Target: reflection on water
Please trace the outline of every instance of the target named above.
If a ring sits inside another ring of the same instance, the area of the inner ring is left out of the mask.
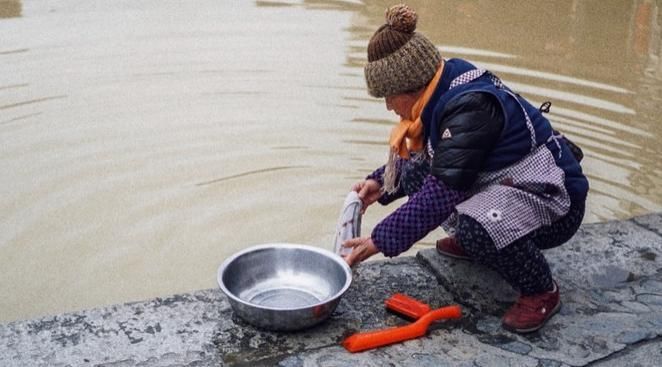
[[[0,18],[7,18],[20,17],[21,15],[22,7],[21,0],[0,0]]]
[[[0,0],[0,17],[21,17],[0,20],[0,180],[0,293],[0,321],[14,319],[215,286],[215,269],[226,256],[251,244],[270,242],[306,243],[330,249],[336,217],[349,186],[384,161],[388,131],[396,119],[379,100],[367,96],[363,78],[366,42],[383,20],[383,12],[392,0],[308,0],[232,1],[231,8],[216,1],[65,1],[53,2]],[[588,1],[524,2],[515,7],[507,1],[410,1],[421,15],[419,29],[438,45],[445,57],[463,57],[500,75],[506,83],[538,104],[551,99],[553,124],[583,147],[586,156],[583,166],[591,181],[587,222],[607,220],[662,210],[661,126],[657,120],[662,111],[661,13],[656,1],[608,2]],[[371,208],[363,221],[365,234],[392,208]],[[418,246],[429,246],[440,233],[435,232]]]

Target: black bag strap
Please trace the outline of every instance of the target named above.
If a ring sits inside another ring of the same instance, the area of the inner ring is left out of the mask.
[[[584,156],[582,149],[568,138],[568,137],[562,134],[555,129],[552,129],[554,135],[560,136],[565,142],[568,146],[574,157],[576,158],[577,162],[581,162]],[[540,113],[549,113],[552,104],[551,101],[544,101],[539,108]]]

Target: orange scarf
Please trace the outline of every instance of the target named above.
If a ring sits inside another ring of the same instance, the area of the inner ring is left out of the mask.
[[[423,138],[423,125],[420,116],[424,108],[431,97],[439,81],[443,71],[444,65],[443,60],[433,78],[417,101],[412,105],[411,115],[414,121],[403,119],[392,129],[389,142],[392,152],[405,159],[409,159],[411,152],[417,152],[422,150],[424,145]]]

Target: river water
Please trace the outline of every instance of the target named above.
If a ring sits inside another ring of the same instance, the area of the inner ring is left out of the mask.
[[[397,118],[382,103],[366,94],[362,71],[368,37],[382,24],[384,10],[393,1],[367,0],[178,1],[170,0],[0,0],[0,295],[0,322],[214,287],[216,269],[225,257],[250,245],[269,242],[305,243],[330,249],[338,212],[350,185],[384,162],[388,131]],[[505,82],[535,103],[552,100],[550,120],[583,148],[586,155],[583,165],[591,184],[586,222],[614,220],[662,210],[662,103],[662,54],[660,2],[652,1],[524,1],[434,1],[412,0],[408,3],[420,13],[419,29],[438,45],[444,57],[463,57],[500,75]],[[365,215],[363,229],[365,234],[393,208],[375,207]],[[413,249],[429,246],[444,233],[435,231]]]

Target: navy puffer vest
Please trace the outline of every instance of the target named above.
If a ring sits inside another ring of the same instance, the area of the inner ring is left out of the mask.
[[[436,147],[441,137],[444,123],[441,118],[446,105],[453,99],[470,92],[482,92],[491,94],[497,98],[503,110],[505,124],[498,141],[485,162],[485,171],[496,171],[512,165],[526,156],[536,147],[545,143],[554,156],[556,164],[563,170],[566,176],[565,185],[572,200],[584,200],[588,190],[588,182],[582,171],[581,167],[566,144],[560,139],[549,139],[554,134],[550,123],[537,108],[533,106],[523,98],[513,96],[494,84],[488,72],[480,77],[472,81],[450,89],[450,85],[455,78],[477,67],[461,59],[446,60],[441,80],[421,116],[424,126],[425,139],[430,142],[432,147]],[[523,107],[532,122],[533,135],[527,125]]]

